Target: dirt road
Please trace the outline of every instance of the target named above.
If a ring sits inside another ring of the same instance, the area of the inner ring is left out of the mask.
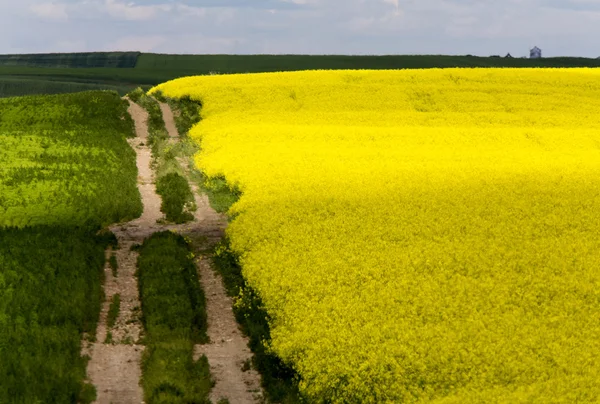
[[[253,370],[242,371],[243,366],[253,357],[233,316],[231,300],[226,294],[220,277],[213,271],[209,257],[201,252],[207,251],[222,238],[227,223],[225,218],[210,207],[207,197],[199,193],[197,187],[193,186],[197,208],[194,221],[180,225],[158,224],[158,220],[164,218],[160,211],[161,199],[156,193],[153,174],[150,163],[152,158],[148,143],[147,112],[130,100],[129,112],[135,123],[137,137],[128,141],[137,155],[138,183],[144,208],[141,217],[135,220],[110,227],[118,239],[120,248],[116,252],[118,267],[118,276],[114,277],[109,266],[105,268],[106,280],[105,289],[106,299],[101,312],[95,343],[85,347],[83,353],[92,356],[88,366],[88,378],[97,387],[97,404],[120,404],[143,403],[143,394],[140,384],[141,373],[140,362],[144,346],[137,343],[143,331],[140,319],[140,302],[135,274],[137,258],[137,251],[131,251],[131,245],[143,243],[144,239],[159,231],[172,230],[189,237],[194,248],[201,253],[197,261],[198,270],[207,299],[208,333],[211,343],[195,346],[195,357],[206,355],[216,384],[211,393],[211,400],[215,402],[226,397],[232,404],[256,403],[262,397],[259,374]],[[121,307],[115,326],[108,330],[107,320],[110,301],[117,292],[121,298]],[[171,141],[177,141],[178,136],[170,107],[166,104],[159,103]],[[105,343],[109,331],[112,337],[112,343]]]

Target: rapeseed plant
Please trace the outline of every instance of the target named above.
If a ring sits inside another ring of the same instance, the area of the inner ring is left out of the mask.
[[[209,177],[223,177],[242,194],[228,212],[235,217],[227,231],[233,251],[241,256],[242,274],[264,303],[271,325],[270,349],[299,373],[301,391],[313,402],[548,402],[559,398],[592,401],[600,396],[597,380],[600,376],[600,266],[600,194],[595,180],[600,177],[600,71],[592,69],[436,69],[417,71],[325,71],[192,77],[171,81],[154,88],[169,97],[187,97],[202,103],[202,119],[190,132],[202,146],[195,163]]]

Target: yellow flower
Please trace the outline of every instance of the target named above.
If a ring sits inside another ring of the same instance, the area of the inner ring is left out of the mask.
[[[195,163],[209,176],[221,175],[244,192],[230,213],[238,215],[227,230],[234,250],[240,254],[243,274],[249,284],[260,296],[271,319],[271,349],[300,373],[302,391],[314,402],[487,402],[551,402],[560,394],[582,402],[599,395],[600,361],[600,245],[597,238],[600,233],[600,69],[434,69],[394,71],[329,71],[188,77],[155,87],[169,97],[189,96],[203,103],[202,120],[190,133],[202,146]]]

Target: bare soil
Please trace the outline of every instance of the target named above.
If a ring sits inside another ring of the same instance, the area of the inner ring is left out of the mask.
[[[129,140],[131,147],[136,151],[138,172],[138,187],[140,191],[144,208],[141,217],[130,222],[111,226],[110,230],[116,235],[120,246],[116,253],[118,268],[117,277],[113,277],[111,269],[108,265],[105,269],[106,280],[105,287],[106,300],[103,305],[96,334],[96,341],[89,349],[90,361],[88,365],[88,376],[97,389],[97,404],[143,403],[143,393],[140,384],[141,372],[140,363],[144,345],[137,344],[143,329],[140,320],[140,306],[136,275],[137,252],[130,250],[135,243],[142,243],[144,239],[158,229],[156,221],[162,217],[160,210],[160,199],[154,188],[152,171],[150,167],[151,153],[147,145],[148,132],[147,127],[148,115],[145,110],[134,103],[130,102],[129,112],[134,120],[137,137]],[[121,298],[120,312],[114,327],[109,330],[107,326],[107,314],[112,296],[118,293]],[[112,336],[112,342],[106,341],[109,331]]]
[[[208,359],[211,372],[216,382],[210,396],[212,401],[216,402],[222,398],[227,398],[230,403],[238,403],[243,404],[260,402],[262,398],[262,392],[260,382],[260,374],[255,370],[249,367],[252,357],[252,353],[248,347],[248,342],[246,338],[241,332],[233,315],[231,298],[226,295],[221,278],[211,267],[211,263],[208,257],[200,257],[197,262],[202,285],[206,293],[207,303],[209,344],[195,345],[194,350],[195,360],[204,354]]]
[[[165,124],[166,129],[171,139],[176,139],[179,137],[175,122],[173,113],[169,105],[162,102],[158,101],[163,117]]]
[[[221,239],[227,224],[226,219],[211,208],[206,195],[200,193],[196,186],[192,184],[197,208],[194,221],[179,225],[163,224],[163,215],[160,211],[161,199],[156,193],[151,165],[151,152],[147,145],[148,133],[147,123],[148,113],[130,100],[129,112],[135,123],[137,137],[128,141],[137,154],[138,184],[144,208],[141,217],[132,221],[111,226],[110,228],[118,239],[120,248],[116,251],[118,274],[114,278],[108,263],[105,269],[106,280],[105,287],[106,300],[103,305],[98,325],[95,344],[85,344],[82,353],[91,357],[88,367],[88,378],[97,387],[97,404],[143,403],[143,394],[140,384],[141,375],[140,362],[144,347],[138,342],[143,333],[138,289],[135,274],[138,253],[130,250],[133,245],[143,243],[144,239],[159,231],[172,230],[189,237],[195,250],[200,253],[197,262],[198,271],[207,300],[209,344],[195,346],[195,359],[206,354],[215,384],[210,396],[213,403],[224,397],[232,404],[256,403],[262,401],[260,375],[254,370],[242,370],[251,360],[252,354],[248,347],[248,342],[241,332],[233,315],[231,298],[226,295],[220,276],[213,270],[207,251]],[[117,292],[121,298],[121,307],[115,326],[109,330],[107,326],[107,316],[111,299]],[[177,141],[178,136],[171,109],[167,104],[159,103],[171,141]],[[110,331],[112,342],[106,344],[106,337]]]

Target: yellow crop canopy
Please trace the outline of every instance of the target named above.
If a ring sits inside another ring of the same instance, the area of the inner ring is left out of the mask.
[[[311,402],[358,403],[445,402],[550,402],[558,398],[571,402],[590,402],[600,397],[600,134],[600,69],[434,69],[393,71],[321,71],[193,77],[180,79],[155,87],[169,97],[187,96],[202,102],[202,121],[190,132],[203,149],[196,157],[197,166],[209,176],[222,175],[243,192],[230,211],[235,217],[228,229],[234,251],[240,255],[244,276],[263,301],[271,319],[271,349],[300,374],[302,392]]]

